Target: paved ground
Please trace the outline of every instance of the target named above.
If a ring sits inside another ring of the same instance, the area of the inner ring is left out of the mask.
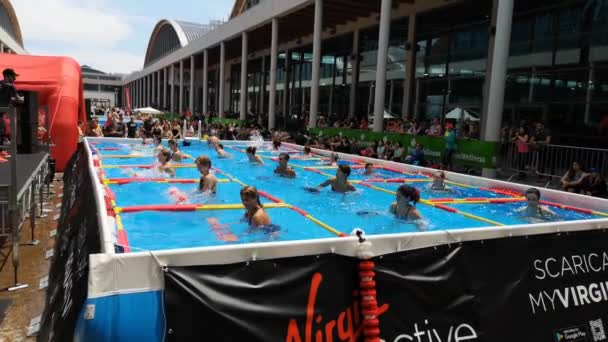
[[[28,288],[10,292],[4,291],[0,293],[0,301],[8,299],[12,300],[4,318],[0,324],[0,342],[36,341],[34,337],[27,337],[27,332],[31,319],[42,314],[46,293],[45,289],[39,290],[40,279],[48,274],[50,263],[45,258],[46,250],[54,247],[54,237],[50,237],[50,232],[56,228],[55,215],[59,215],[59,209],[55,206],[62,201],[60,196],[51,194],[50,198],[46,199],[45,208],[54,210],[46,214],[46,218],[37,218],[37,224],[34,237],[41,242],[35,246],[26,245],[31,239],[29,220],[25,223],[22,234],[20,251],[19,282],[29,284]],[[14,282],[13,276],[12,254],[0,274],[0,289],[12,286]],[[61,193],[62,182],[56,181],[52,190],[56,189],[58,194]],[[60,180],[60,175],[55,178]]]

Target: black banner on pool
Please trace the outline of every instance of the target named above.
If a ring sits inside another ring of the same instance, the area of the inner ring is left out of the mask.
[[[390,308],[380,319],[382,336],[385,341],[414,341],[418,342],[475,341],[501,342],[526,341],[535,342],[608,341],[608,233],[597,231],[571,234],[551,235],[469,242],[450,247],[444,246],[388,255],[377,261],[376,278],[379,303],[389,303]]]
[[[608,341],[608,233],[596,231],[570,234],[550,235],[468,242],[450,246],[442,246],[392,254],[376,258],[376,284],[382,340],[389,342],[459,342],[463,341],[516,342]],[[281,341],[295,342],[362,341],[362,321],[358,292],[357,259],[333,255],[258,261],[247,264],[170,268],[165,278],[167,334],[170,340]]]
[[[53,258],[50,269],[45,308],[42,316],[41,325],[38,341],[72,341],[74,334],[75,326],[84,303],[87,297],[89,266],[89,255],[100,252],[101,248],[97,215],[97,209],[94,195],[93,182],[88,166],[87,154],[84,146],[79,144],[78,149],[68,163],[64,172],[63,181],[63,194],[61,211],[57,226],[57,232]]]
[[[165,300],[168,340],[175,341],[355,341],[361,334],[361,318],[357,290],[357,260],[335,255],[325,255],[318,257],[301,257],[252,262],[248,264],[209,266],[173,267],[165,274]]]

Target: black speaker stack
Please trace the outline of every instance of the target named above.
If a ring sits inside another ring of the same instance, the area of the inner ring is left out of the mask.
[[[37,138],[38,128],[38,112],[39,108],[38,99],[38,93],[34,92],[21,92],[21,94],[24,98],[24,102],[17,107],[17,118],[18,130],[17,149],[19,154],[31,154],[39,151],[38,136]]]

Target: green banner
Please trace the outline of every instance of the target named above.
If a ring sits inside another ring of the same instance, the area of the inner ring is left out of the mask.
[[[241,125],[246,122],[245,121],[237,119],[223,118],[212,118],[212,123],[226,124],[231,125]]]
[[[374,132],[370,131],[339,128],[315,128],[309,130],[310,134],[321,137],[343,136],[360,142],[371,143],[378,141],[400,142],[411,152],[417,143],[423,144],[426,158],[430,160],[437,161],[441,161],[441,156],[445,149],[445,140],[441,137],[421,136],[417,136],[399,133],[381,132]],[[496,159],[497,143],[464,139],[457,139],[457,150],[453,157],[454,162],[464,166],[482,168],[496,168]]]

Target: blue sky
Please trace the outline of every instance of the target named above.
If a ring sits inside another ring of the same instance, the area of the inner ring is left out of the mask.
[[[232,8],[233,0],[85,0],[13,0],[12,3],[19,19],[26,49],[33,55],[66,55],[74,58],[79,62],[106,72],[119,73],[128,73],[142,68],[148,41],[153,28],[160,19],[166,18],[205,23],[211,20],[222,19],[226,20]]]

